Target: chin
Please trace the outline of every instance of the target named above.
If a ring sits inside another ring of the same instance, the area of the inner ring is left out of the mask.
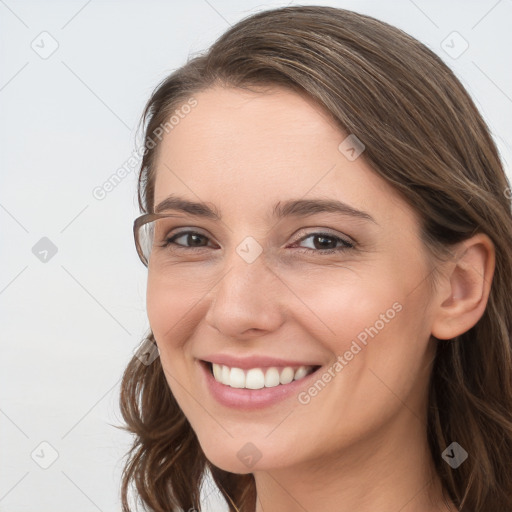
[[[222,444],[212,441],[212,445],[201,446],[206,457],[213,465],[225,471],[238,474],[245,474],[282,467],[286,458],[271,446],[259,447],[248,441],[244,441],[232,440],[231,444]]]

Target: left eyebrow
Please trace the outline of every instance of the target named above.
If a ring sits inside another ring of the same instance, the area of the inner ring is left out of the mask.
[[[370,214],[364,211],[360,210],[340,201],[332,199],[300,199],[298,200],[288,200],[282,203],[281,200],[275,205],[273,210],[274,216],[280,219],[289,216],[304,217],[320,213],[334,213],[345,216],[350,216],[358,218],[378,224]]]
[[[272,211],[275,218],[280,219],[287,217],[305,217],[321,213],[335,213],[344,216],[349,216],[372,222],[378,225],[374,218],[367,212],[360,210],[340,201],[332,199],[293,199],[276,203]],[[193,201],[174,195],[170,195],[159,203],[155,208],[155,213],[159,213],[170,210],[180,211],[195,216],[220,221],[222,217],[221,213],[217,208],[206,203]]]

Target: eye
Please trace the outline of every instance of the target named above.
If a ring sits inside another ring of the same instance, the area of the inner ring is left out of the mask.
[[[164,240],[163,247],[167,247],[171,244],[182,248],[189,249],[207,247],[209,238],[203,234],[193,231],[182,231]],[[176,242],[181,239],[184,239],[185,244]],[[188,243],[190,245],[185,245]]]
[[[328,233],[323,233],[320,232],[316,233],[311,233],[300,239],[296,243],[302,242],[311,238],[310,247],[300,252],[318,252],[324,254],[339,252],[349,249],[354,248],[355,244],[338,236]],[[337,245],[341,243],[341,247]]]
[[[298,252],[318,252],[324,254],[339,252],[349,249],[354,248],[355,244],[338,236],[328,233],[316,232],[307,235],[298,240],[295,244],[311,239],[310,243],[313,247],[304,247]],[[182,231],[164,239],[162,246],[167,248],[171,245],[184,249],[201,249],[210,246],[216,247],[208,242],[211,240],[206,235],[193,231]],[[181,243],[177,241],[183,239]]]

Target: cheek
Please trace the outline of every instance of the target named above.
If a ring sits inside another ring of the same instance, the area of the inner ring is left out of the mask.
[[[146,301],[148,320],[159,349],[161,362],[168,385],[176,400],[186,416],[193,415],[193,404],[190,400],[190,383],[186,384],[190,377],[192,371],[187,353],[187,341],[191,338],[202,314],[200,300],[204,295],[204,291],[199,290],[192,282],[186,283],[184,279],[164,277],[160,275],[156,277],[149,272],[148,279]]]
[[[318,281],[308,294],[304,287],[301,298],[316,314],[309,311],[307,315],[301,316],[302,328],[315,335],[317,341],[332,354],[331,363],[314,384],[299,396],[299,402],[305,406],[297,411],[303,415],[300,420],[295,416],[295,421],[307,423],[313,418],[323,417],[323,423],[316,434],[322,437],[322,432],[329,431],[351,440],[381,426],[387,419],[403,410],[403,402],[419,416],[421,403],[428,378],[427,351],[428,333],[422,297],[419,290],[414,293],[396,276],[381,274],[380,279],[361,279],[349,285],[348,280],[329,283]]]
[[[330,352],[333,362],[341,355],[343,367],[350,366],[350,370],[362,385],[370,384],[377,378],[368,371],[373,368],[377,374],[402,387],[405,383],[401,381],[402,377],[413,375],[424,365],[426,348],[429,337],[427,312],[425,308],[425,288],[417,286],[419,279],[416,270],[412,269],[408,272],[389,266],[372,266],[373,271],[363,274],[347,270],[343,272],[339,269],[323,274],[319,272],[295,283],[294,291],[301,300],[289,303],[291,308],[297,308],[292,317],[299,322],[304,332],[308,332]]]
[[[375,275],[377,271],[365,274],[347,269],[340,268],[322,272],[317,272],[294,282],[294,293],[297,298],[287,302],[290,308],[296,308],[294,318],[300,321],[306,331],[312,332],[329,345],[331,349],[337,353],[343,352],[350,345],[350,341],[360,334],[359,339],[363,342],[369,335],[366,330],[376,324],[377,330],[381,331],[398,316],[405,292],[399,282],[392,279],[389,272],[379,272],[379,276]]]
[[[191,327],[191,321],[197,317],[199,300],[204,294],[193,281],[172,277],[156,276],[150,272],[148,276],[146,300],[147,313],[150,326],[157,342],[162,345],[168,345],[170,341],[180,344],[186,335],[187,329]]]

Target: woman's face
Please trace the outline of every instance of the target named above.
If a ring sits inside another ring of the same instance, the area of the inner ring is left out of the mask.
[[[206,209],[196,209],[196,214],[165,208],[177,216],[156,229],[156,239],[174,239],[174,244],[154,249],[150,260],[147,295],[148,314],[168,383],[209,460],[222,469],[238,473],[297,465],[336,456],[356,443],[379,439],[395,425],[423,421],[432,356],[429,266],[416,215],[384,180],[375,174],[358,154],[365,148],[354,138],[347,138],[318,106],[294,92],[280,89],[260,93],[213,87],[194,96],[195,102],[163,138],[158,154],[155,187],[155,208],[170,197],[206,204],[220,216],[220,220],[204,214]],[[204,361],[226,362],[224,373],[231,385],[216,383]],[[293,383],[275,385],[279,379],[286,383],[301,364],[317,370]],[[344,203],[344,208],[324,208],[327,201]],[[242,389],[243,379],[263,389]],[[175,235],[193,230],[197,235]]]

